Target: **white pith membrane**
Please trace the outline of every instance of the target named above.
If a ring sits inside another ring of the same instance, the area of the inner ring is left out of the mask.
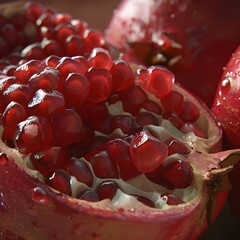
[[[181,199],[184,203],[179,205],[187,204],[200,196],[204,184],[204,180],[208,179],[208,174],[211,170],[219,168],[218,163],[211,158],[207,156],[219,141],[221,137],[221,135],[218,128],[207,110],[197,101],[180,87],[175,84],[173,90],[179,92],[189,100],[193,102],[197,105],[200,112],[200,117],[195,123],[198,128],[202,130],[207,134],[208,138],[200,138],[192,132],[185,134],[179,130],[168,120],[161,118],[163,117],[155,114],[155,115],[160,121],[159,126],[149,125],[145,127],[151,134],[162,141],[171,138],[173,138],[189,147],[190,151],[189,155],[174,154],[169,156],[165,159],[163,164],[177,159],[189,162],[193,169],[193,180],[190,186],[186,188],[170,190],[162,186],[152,182],[143,174],[140,175],[127,181],[123,181],[122,179],[110,178],[106,178],[102,179],[95,176],[94,172],[90,163],[83,158],[81,158],[88,166],[94,179],[91,187],[88,186],[80,182],[73,176],[71,176],[71,183],[72,197],[75,198],[81,192],[85,190],[95,190],[101,182],[111,181],[116,183],[119,188],[112,200],[108,199],[105,199],[98,202],[88,202],[84,200],[77,199],[77,201],[83,202],[87,205],[89,204],[97,206],[106,206],[110,209],[122,209],[132,211],[136,210],[153,211],[165,210],[174,207],[167,204],[167,197],[161,197],[161,194],[166,193],[172,193]],[[29,175],[40,180],[40,181],[45,182],[44,176],[34,168],[29,159],[29,156],[23,155],[16,150],[14,150],[15,154],[19,156],[15,158],[17,164],[21,166]],[[107,105],[109,113],[113,115],[131,115],[123,110],[121,101],[111,105]],[[110,139],[121,138],[127,135],[119,129],[115,129],[110,135],[106,135],[99,132],[95,131],[95,136],[104,136]],[[134,196],[130,195],[135,195],[142,196],[150,200],[155,204],[155,208],[151,208],[137,200]],[[156,97],[149,93],[147,93],[149,99],[154,101],[161,105],[160,101]],[[54,191],[58,193],[60,192],[48,186]],[[206,161],[206,163],[202,165],[201,161]],[[196,167],[198,164],[202,168]],[[145,109],[141,109],[141,111],[146,111]]]

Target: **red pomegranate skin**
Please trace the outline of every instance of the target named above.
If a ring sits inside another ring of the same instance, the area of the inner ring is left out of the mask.
[[[167,42],[162,46],[163,54],[165,49],[167,54],[179,57],[178,61],[169,67],[176,75],[176,81],[180,82],[194,94],[204,100],[209,107],[211,107],[218,83],[222,73],[222,69],[228,61],[229,57],[238,45],[240,40],[240,30],[239,25],[240,19],[239,4],[239,0],[233,0],[230,2],[226,0],[214,0],[210,1],[194,0],[176,0],[172,1],[166,0],[149,1],[141,0],[123,0],[116,10],[108,27],[106,33],[107,40],[114,45],[122,49],[127,48],[129,43],[145,43],[149,44],[149,48],[157,46],[161,48],[161,44],[165,41],[166,34],[182,47],[173,49],[167,53]],[[145,53],[141,48],[141,55],[147,59],[146,53],[152,52],[148,49]]]
[[[223,130],[224,138],[224,148],[240,148],[240,89],[240,45],[232,55],[232,56],[228,63],[224,69],[221,79],[219,83],[218,88],[213,105],[212,110],[216,116],[216,118],[220,125]],[[233,185],[233,189],[230,193],[229,197],[232,208],[234,212],[240,214],[240,207],[239,203],[240,199],[240,165],[238,162],[229,176]]]

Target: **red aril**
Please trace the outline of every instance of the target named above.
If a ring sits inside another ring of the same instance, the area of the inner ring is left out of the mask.
[[[15,140],[15,145],[19,150],[21,152],[25,154],[37,152],[37,151],[42,150],[47,147],[49,147],[53,140],[53,132],[52,127],[50,124],[49,120],[44,117],[31,116],[25,120],[20,122],[18,125],[18,130],[16,131]]]
[[[143,131],[138,134],[135,135],[131,142],[129,150],[130,151],[130,155],[134,165],[138,171],[142,173],[146,173],[154,171],[157,167],[159,167],[166,158],[168,154],[168,150],[167,145],[163,142],[160,141],[149,134],[149,133]]]

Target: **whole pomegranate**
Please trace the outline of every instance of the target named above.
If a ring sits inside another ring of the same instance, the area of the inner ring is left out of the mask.
[[[239,150],[221,151],[221,130],[215,121],[210,111],[197,99],[175,82],[175,75],[165,68],[157,66],[147,67],[123,60],[121,54],[112,56],[112,48],[108,45],[100,32],[91,30],[82,20],[73,19],[70,15],[58,13],[34,2],[26,5],[22,12],[31,28],[37,41],[19,49],[9,50],[2,58],[0,77],[0,106],[1,128],[0,153],[0,239],[36,240],[95,239],[164,239],[197,239],[215,219],[224,204],[228,185],[227,176],[234,163],[238,161]],[[4,19],[8,21],[9,16]]]
[[[240,111],[239,113],[240,105],[240,93],[239,89],[240,75],[240,45],[232,55],[232,56],[225,68],[221,79],[219,84],[218,89],[213,106],[212,110],[216,116],[217,121],[219,122],[224,134],[224,144],[226,149],[240,147]],[[240,198],[240,164],[238,163],[235,168],[231,175],[231,181],[233,185],[233,189],[230,194],[230,202],[233,210],[239,214],[240,214],[240,208],[239,204]]]
[[[210,108],[211,107],[216,90],[223,68],[227,62],[230,55],[238,45],[240,41],[240,29],[237,23],[240,23],[239,5],[239,1],[215,0],[210,1],[194,0],[151,0],[147,1],[143,0],[123,0],[114,12],[113,18],[106,31],[106,37],[109,42],[120,49],[125,49],[131,47],[135,55],[147,64],[158,64],[166,66],[174,72],[176,76],[176,81],[181,83],[197,96],[204,100]]]

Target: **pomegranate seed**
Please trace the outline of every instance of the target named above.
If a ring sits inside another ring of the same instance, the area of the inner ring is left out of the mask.
[[[31,115],[43,115],[46,117],[50,118],[55,114],[64,110],[65,110],[65,103],[63,95],[59,92],[54,90],[50,90],[48,91],[41,89],[39,89],[39,90],[35,92],[35,94],[28,104],[28,108]]]
[[[111,159],[106,151],[100,151],[96,150],[91,152],[86,155],[85,154],[85,159],[91,163],[93,169],[96,176],[100,178],[119,178],[119,172],[117,164]]]
[[[140,112],[136,117],[136,121],[140,126],[153,125],[157,126],[159,125],[159,121],[158,120],[152,113],[148,112]]]
[[[117,92],[125,90],[134,85],[134,81],[135,77],[133,72],[129,66],[125,61],[119,60],[115,60],[112,66],[110,72],[111,70],[113,85],[113,91]]]
[[[41,14],[37,20],[36,23],[37,26],[42,27],[42,26],[53,27],[55,26],[54,17],[54,15],[50,13],[46,12],[42,14]]]
[[[10,127],[6,126],[3,128],[2,137],[2,141],[4,142],[10,147],[14,148],[14,144],[13,142],[15,135],[17,131],[17,127],[16,126],[14,127]]]
[[[104,68],[110,70],[111,67],[113,63],[113,61],[108,51],[102,48],[94,48],[91,52],[88,59],[90,66],[98,68]]]
[[[25,154],[37,152],[49,147],[49,146],[52,142],[53,138],[53,134],[51,125],[49,121],[44,117],[36,116],[32,116],[23,121],[18,124],[18,128],[14,141],[14,143],[16,147],[21,153]]]
[[[166,69],[159,67],[153,66],[148,69],[147,75],[142,85],[145,89],[156,96],[160,100],[169,94],[171,91],[172,90],[175,77],[174,77],[173,73],[172,73]]]
[[[120,93],[121,100],[123,104],[123,109],[127,112],[132,113],[130,114],[136,115],[139,111],[142,105],[147,99],[147,97],[144,91],[138,86],[133,86]]]
[[[88,80],[85,76],[80,74],[72,73],[73,74],[69,74],[67,78],[63,87],[63,94],[65,98],[66,104],[68,107],[72,107],[81,106],[85,101],[89,93],[90,89],[90,85]]]
[[[8,45],[8,46],[12,47],[16,46],[17,42],[17,32],[14,26],[14,25],[8,23],[6,24],[0,29],[0,33],[1,37],[5,40]]]
[[[93,48],[100,47],[104,47],[105,43],[104,37],[102,33],[100,31],[94,30],[86,29],[83,34],[83,38],[85,42],[86,46],[85,47],[85,53],[90,53]]]
[[[101,183],[100,183],[97,190],[97,194],[99,195],[99,200],[108,199],[112,200],[117,191],[118,187],[118,186],[115,182],[111,181],[106,181]]]
[[[109,96],[111,92],[112,88],[112,82],[111,75],[109,71],[109,70],[102,68],[95,68],[93,67],[89,69],[85,75],[88,79],[90,83],[91,88],[87,99],[89,102],[96,103],[101,102],[107,99]]]
[[[57,25],[65,23],[65,24],[70,23],[71,23],[72,18],[70,14],[64,13],[55,13],[54,17],[55,21],[56,26]]]
[[[47,66],[51,68],[55,68],[57,66],[61,59],[60,57],[53,55],[50,56],[43,60],[43,65]]]
[[[9,22],[14,25],[17,30],[22,30],[25,26],[27,23],[27,19],[25,15],[18,13],[16,13],[10,17]]]
[[[7,75],[8,76],[13,76],[17,67],[16,65],[10,65],[6,66],[3,70],[3,74]]]
[[[35,43],[31,44],[24,48],[21,53],[21,57],[28,60],[35,59],[41,59],[45,58],[45,56],[44,52],[40,43]]]
[[[60,44],[54,40],[44,39],[43,39],[41,43],[41,48],[44,54],[44,55],[48,56],[49,55],[54,55],[61,56],[62,54],[62,49]]]
[[[54,28],[44,26],[40,28],[40,38],[43,39],[48,39],[55,40],[54,37],[56,33],[54,29]]]
[[[54,135],[54,143],[59,146],[66,146],[73,143],[77,142],[79,140],[81,136],[81,132],[83,131],[83,125],[82,121],[80,117],[74,110],[70,109],[67,109],[63,111],[55,114],[52,119],[52,123]]]
[[[59,63],[56,67],[56,69],[60,71],[61,75],[65,78],[67,77],[69,73],[76,73],[84,75],[86,71],[87,71],[89,67],[85,61],[85,64],[81,64],[77,61],[68,57],[64,57],[62,58],[61,58]]]
[[[118,138],[111,141],[107,142],[106,147],[108,153],[111,159],[115,159],[113,160],[116,161],[119,167],[120,175],[123,180],[128,180],[140,175],[140,173],[134,166],[131,160],[129,152],[129,148],[130,144],[126,141]]]
[[[60,88],[60,83],[59,72],[56,70],[50,67],[46,67],[43,71],[41,71],[38,73],[36,73],[30,77],[29,82],[29,86],[33,89],[35,90],[40,89],[44,89],[48,90],[49,89],[56,90]]]
[[[181,130],[182,132],[187,134],[188,133],[192,132],[197,136],[201,138],[203,138],[207,139],[207,134],[204,132],[199,128],[198,127],[191,123],[186,123],[180,128],[180,132]]]
[[[175,188],[184,188],[188,187],[192,183],[193,175],[193,170],[189,163],[188,162],[175,159],[175,160],[171,162],[164,166],[160,166],[160,167],[156,172],[155,179],[153,178],[149,179],[151,180],[170,189]]]
[[[111,134],[112,130],[110,127],[111,119],[112,121],[112,117],[111,115],[107,115],[101,118],[95,119],[94,119],[88,122],[90,129],[95,130],[93,131],[98,131],[104,134]]]
[[[96,103],[85,102],[80,109],[80,115],[84,118],[82,119],[91,120],[97,119],[104,118],[108,115],[108,110],[104,102]]]
[[[176,153],[186,155],[190,153],[190,149],[184,144],[180,142],[175,139],[169,138],[171,139],[166,140],[165,142],[168,146],[168,155],[171,155]]]
[[[92,186],[93,182],[93,178],[92,174],[87,165],[83,160],[79,159],[80,160],[74,159],[70,159],[63,167],[68,173],[70,175],[76,177],[76,179],[80,182],[85,184],[90,187]]]
[[[26,85],[20,84],[13,84],[6,88],[4,92],[3,91],[4,102],[7,104],[13,101],[20,103],[25,106],[26,106],[30,99],[31,99],[33,92],[33,90]]]
[[[2,115],[2,123],[3,127],[10,127],[15,129],[16,131],[17,124],[22,121],[27,117],[27,113],[24,107],[20,104],[16,102],[13,101],[9,103],[6,108]]]
[[[65,171],[61,169],[57,169],[54,173],[49,179],[48,183],[49,185],[62,193],[66,194],[70,196],[72,195],[71,185],[70,180],[71,182],[71,178],[69,174]]]
[[[167,145],[146,132],[142,131],[134,136],[130,145],[129,149],[130,155],[134,165],[139,172],[145,173],[154,171],[154,170],[160,166],[167,156],[168,154],[168,150]]]
[[[56,41],[60,43],[61,44],[63,44],[67,38],[69,36],[75,34],[75,30],[73,26],[69,24],[59,24],[61,25],[56,25],[55,30],[55,35],[56,33],[55,37]]]
[[[167,118],[176,128],[180,129],[183,125],[184,123],[180,117],[174,113],[168,113],[170,114],[166,113],[168,114],[164,114],[164,118]]]
[[[17,68],[14,75],[16,75],[15,76],[19,82],[24,83],[22,84],[28,83],[29,78],[34,74],[39,72],[41,71],[43,67],[41,63],[41,61],[35,60],[31,60],[23,64],[18,67]]]
[[[175,91],[171,91],[170,93],[165,96],[165,97],[161,99],[161,102],[163,106],[165,111],[167,112],[174,113],[178,115],[182,112],[183,108],[183,99],[184,101],[183,95]]]
[[[15,83],[16,83],[16,78],[14,77],[3,76],[2,80],[1,78],[0,81],[0,94],[2,97],[3,92],[10,86]]]
[[[44,11],[45,9],[43,5],[39,3],[35,2],[27,2],[25,5],[25,14],[28,20],[32,22],[35,22],[40,16]]]
[[[82,20],[78,19],[72,19],[71,22],[71,24],[75,27],[77,31],[77,35],[80,37],[82,37],[84,32],[88,27],[88,23]]]
[[[108,139],[106,137],[102,136],[94,136],[96,137],[92,140],[87,147],[88,148],[88,152],[94,150],[101,149],[102,146],[106,143]]]
[[[141,107],[142,108],[146,110],[154,113],[160,115],[162,114],[162,110],[160,106],[155,102],[150,100],[148,100],[142,104]]]
[[[110,127],[111,132],[112,132],[116,129],[121,129],[123,133],[130,134],[135,133],[137,128],[137,126],[134,117],[125,115],[117,115],[119,116],[114,116],[111,118]]]
[[[183,106],[183,110],[181,114],[180,115],[181,119],[185,122],[194,122],[198,119],[200,115],[199,110],[192,102],[186,100],[185,102],[184,100]]]
[[[77,35],[71,35],[67,37],[65,43],[65,51],[67,56],[70,56],[83,55],[83,51],[84,43],[82,39]]]
[[[63,163],[68,161],[70,158],[70,154],[68,149],[66,148],[56,147],[52,147],[36,153],[30,155],[30,158],[31,162],[35,168],[36,169],[42,174],[46,177],[50,177]]]
[[[99,197],[97,193],[95,191],[91,190],[88,190],[84,192],[80,194],[79,194],[77,198],[79,198],[79,199],[91,202],[97,202],[99,201]]]
[[[178,205],[184,203],[182,200],[183,199],[181,199],[175,195],[171,193],[163,193],[161,196],[164,201],[169,205]]]

